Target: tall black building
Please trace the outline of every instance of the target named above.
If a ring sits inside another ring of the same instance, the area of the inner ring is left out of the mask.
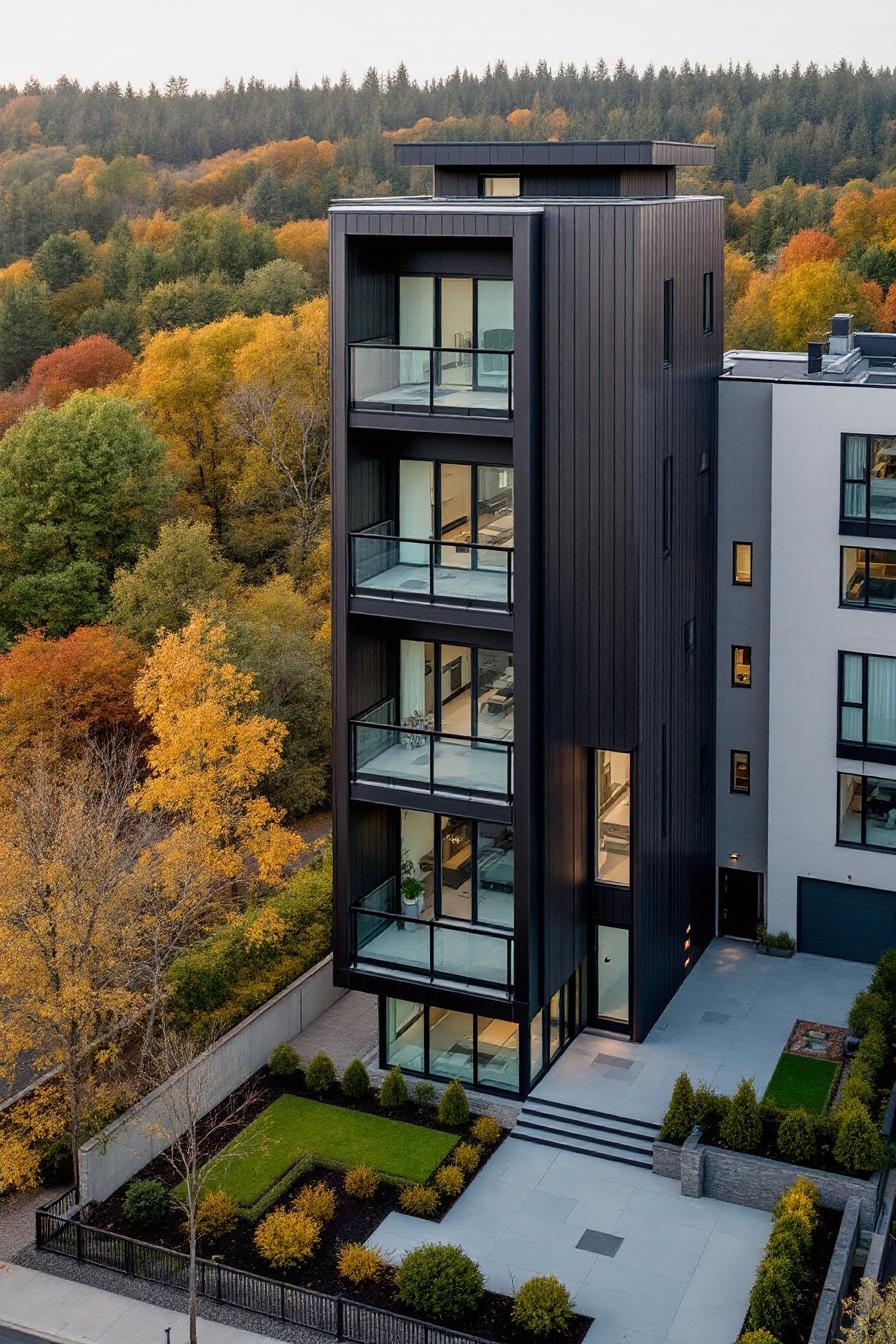
[[[433,197],[342,201],[331,208],[335,957],[337,982],[379,995],[381,1063],[502,1092],[523,1093],[586,1022],[642,1039],[713,935],[714,489],[716,399],[722,352],[722,199],[675,196],[676,166],[712,163],[712,147],[649,142],[527,143],[398,145],[399,163],[434,167]]]

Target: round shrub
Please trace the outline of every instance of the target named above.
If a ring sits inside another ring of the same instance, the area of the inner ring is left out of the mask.
[[[370,1090],[370,1080],[368,1072],[361,1060],[355,1058],[347,1066],[342,1075],[341,1084],[342,1095],[348,1100],[359,1102],[366,1099]]]
[[[125,1193],[123,1207],[124,1215],[127,1221],[137,1227],[148,1228],[160,1222],[167,1212],[169,1204],[168,1190],[159,1179],[141,1179],[130,1182]]]
[[[875,1085],[878,1077],[883,1070],[887,1061],[888,1050],[886,1035],[880,1024],[875,1023],[870,1026],[862,1040],[857,1053],[856,1062],[861,1064],[869,1073]]]
[[[885,1149],[883,1140],[867,1109],[856,1101],[837,1109],[837,1134],[833,1150],[834,1160],[851,1174],[866,1174],[882,1166],[885,1158]]]
[[[293,1079],[301,1073],[301,1061],[299,1055],[292,1046],[283,1042],[274,1049],[268,1062],[268,1070],[272,1077],[283,1079]]]
[[[335,1192],[332,1187],[323,1181],[302,1188],[293,1200],[292,1207],[293,1211],[302,1214],[320,1224],[331,1221],[335,1215],[337,1202]]]
[[[434,1105],[436,1096],[436,1091],[435,1087],[432,1083],[425,1081],[420,1081],[415,1084],[412,1090],[413,1103],[422,1108]]]
[[[440,1201],[438,1193],[435,1189],[421,1184],[417,1184],[404,1188],[399,1194],[399,1206],[402,1211],[413,1216],[424,1217],[432,1217],[437,1213]]]
[[[477,1143],[487,1146],[494,1146],[501,1140],[501,1127],[499,1123],[492,1115],[481,1115],[476,1118],[471,1127],[470,1133]]]
[[[438,1113],[439,1119],[443,1124],[451,1126],[459,1126],[467,1124],[469,1120],[469,1105],[465,1091],[459,1080],[454,1079],[447,1086],[440,1101]]]
[[[673,1090],[661,1127],[659,1137],[661,1141],[679,1144],[683,1143],[690,1133],[695,1123],[695,1105],[694,1092],[689,1076],[683,1072],[677,1077]]]
[[[400,1069],[396,1065],[386,1076],[380,1087],[379,1094],[379,1105],[384,1110],[391,1110],[398,1109],[407,1102],[407,1086]]]
[[[573,1315],[573,1304],[567,1288],[553,1275],[533,1277],[523,1283],[515,1295],[512,1313],[512,1323],[533,1336],[542,1337],[564,1332],[568,1327]]]
[[[386,1267],[386,1262],[381,1252],[375,1247],[369,1247],[362,1243],[346,1243],[338,1252],[337,1266],[340,1276],[352,1284],[374,1281],[381,1276]]]
[[[455,1147],[451,1154],[451,1160],[456,1165],[468,1176],[472,1175],[477,1169],[481,1160],[481,1149],[476,1145],[462,1142]]]
[[[779,1342],[771,1333],[763,1329],[758,1330],[752,1330],[740,1336],[738,1344],[779,1344]]]
[[[484,1289],[483,1277],[477,1265],[458,1246],[434,1244],[420,1247],[406,1254],[397,1270],[395,1279],[398,1301],[416,1311],[429,1315],[438,1320],[449,1320],[461,1318],[475,1309],[481,1299]]]
[[[278,1208],[269,1213],[258,1226],[254,1236],[254,1244],[261,1257],[275,1269],[282,1270],[298,1265],[311,1258],[317,1247],[320,1234],[320,1224],[304,1214],[282,1208]]]
[[[790,1263],[796,1282],[805,1278],[812,1245],[812,1231],[805,1219],[795,1212],[781,1216],[775,1221],[767,1246],[766,1253],[769,1257],[782,1259]]]
[[[782,1259],[766,1258],[761,1263],[750,1295],[747,1324],[751,1330],[766,1330],[776,1337],[788,1337],[792,1331],[794,1319],[794,1303],[797,1292],[790,1263]]]
[[[891,947],[880,958],[870,983],[870,990],[879,995],[891,1011],[896,1003],[896,948]]]
[[[876,1099],[876,1092],[871,1076],[858,1058],[854,1062],[849,1073],[840,1090],[838,1101],[838,1110],[853,1103],[857,1103],[870,1111],[874,1107]]]
[[[720,1140],[723,1146],[733,1151],[753,1153],[759,1148],[762,1138],[762,1121],[752,1079],[743,1079],[732,1097],[730,1106],[720,1126]]]
[[[305,1074],[305,1082],[309,1091],[318,1094],[326,1093],[334,1084],[336,1080],[336,1071],[332,1060],[323,1052],[317,1052],[308,1065]]]
[[[344,1184],[345,1193],[351,1197],[359,1199],[371,1199],[376,1195],[380,1187],[381,1179],[378,1173],[368,1165],[359,1165],[350,1169],[345,1173]]]
[[[465,1181],[464,1171],[458,1165],[450,1164],[437,1170],[434,1176],[434,1182],[439,1192],[447,1197],[454,1197],[460,1194],[464,1187]]]
[[[780,1156],[786,1161],[802,1165],[811,1165],[816,1156],[817,1144],[813,1119],[805,1109],[800,1108],[786,1112],[778,1128],[777,1145]]]
[[[879,994],[869,989],[858,993],[851,1007],[848,1020],[850,1030],[859,1037],[864,1037],[873,1026],[878,1026],[886,1033],[891,1016],[886,1000]]]
[[[238,1214],[238,1207],[232,1196],[226,1190],[210,1190],[200,1196],[196,1211],[196,1230],[197,1240],[201,1243],[213,1243],[234,1230],[237,1224]]]

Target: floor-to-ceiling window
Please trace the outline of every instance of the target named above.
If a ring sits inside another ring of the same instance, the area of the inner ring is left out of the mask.
[[[512,930],[514,922],[514,847],[512,826],[501,823],[490,823],[401,809],[400,831],[402,874],[407,873],[422,886],[420,915],[425,918],[455,919]]]
[[[504,652],[443,643],[402,640],[400,648],[400,711],[402,726],[431,728],[443,733],[466,737],[495,738],[506,742],[513,739],[514,708],[512,655]]]
[[[516,1094],[520,1088],[520,1031],[518,1025],[504,1019],[452,1010],[437,1006],[425,1006],[386,997],[383,1009],[382,1061],[389,1066],[396,1064],[410,1072],[424,1073],[440,1079],[458,1078],[467,1085]]]
[[[622,1026],[627,1026],[630,1019],[629,996],[629,953],[630,931],[626,928],[598,925],[596,933],[595,966],[596,998],[596,1010],[598,1018]]]

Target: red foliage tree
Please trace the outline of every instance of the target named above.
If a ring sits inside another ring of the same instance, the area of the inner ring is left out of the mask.
[[[795,233],[781,250],[778,257],[777,265],[778,271],[786,271],[810,261],[828,261],[838,259],[842,253],[841,247],[832,236],[818,229],[806,228]]]
[[[127,373],[133,365],[133,357],[107,335],[96,334],[59,348],[37,359],[32,368],[27,388],[35,403],[40,401],[51,407],[57,407],[74,392],[105,387]]]

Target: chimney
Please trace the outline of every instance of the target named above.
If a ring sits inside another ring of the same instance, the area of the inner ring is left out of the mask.
[[[832,317],[828,345],[828,350],[831,355],[843,355],[849,353],[854,347],[853,328],[853,314],[841,313]]]
[[[810,341],[808,344],[808,367],[807,371],[809,375],[820,374],[823,370],[823,358],[825,351],[825,342],[821,341]]]

